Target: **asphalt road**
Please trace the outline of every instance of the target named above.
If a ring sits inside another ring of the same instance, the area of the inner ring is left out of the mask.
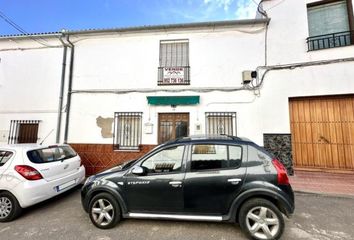
[[[193,239],[213,239],[225,240],[246,239],[240,229],[238,225],[225,223],[215,223],[172,221],[136,220],[125,220],[120,223],[114,229],[106,230],[101,230],[94,227],[91,223],[87,214],[82,210],[80,200],[80,193],[79,189],[75,189],[63,195],[25,210],[24,214],[18,219],[9,223],[0,223],[0,240],[14,239],[18,240],[25,239],[47,240],[50,239],[85,239],[102,240],[117,239],[122,240],[126,239],[143,240],[162,240],[166,239],[173,240],[182,239],[186,240]],[[302,193],[296,193],[296,213],[290,220],[286,220],[286,229],[282,239],[290,240],[294,239],[329,240],[354,239],[354,198],[337,197]]]

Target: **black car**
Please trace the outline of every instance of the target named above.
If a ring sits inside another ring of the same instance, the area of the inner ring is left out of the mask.
[[[283,214],[289,217],[294,211],[294,195],[288,179],[286,170],[282,164],[259,146],[247,139],[229,136],[204,136],[183,138],[168,142],[157,147],[139,159],[112,168],[106,171],[88,178],[82,189],[82,203],[85,211],[89,213],[92,222],[96,227],[104,229],[112,228],[123,218],[175,219],[180,220],[237,222],[248,236],[253,239],[279,239],[284,229],[284,221]]]

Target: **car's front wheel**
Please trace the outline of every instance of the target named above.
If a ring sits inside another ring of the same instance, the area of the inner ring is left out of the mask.
[[[112,228],[117,225],[117,224],[120,220],[121,216],[121,213],[119,205],[116,200],[111,194],[105,193],[101,193],[94,196],[90,202],[89,208],[90,218],[93,224],[97,227],[103,229],[107,229]]]
[[[21,214],[22,209],[17,200],[11,193],[7,192],[1,192],[0,195],[0,222],[8,222],[13,220]]]
[[[274,240],[280,238],[284,230],[284,219],[282,214],[276,206],[271,202],[265,199],[257,198],[248,201],[243,204],[240,210],[239,215],[239,223],[241,228],[251,239],[262,240]]]

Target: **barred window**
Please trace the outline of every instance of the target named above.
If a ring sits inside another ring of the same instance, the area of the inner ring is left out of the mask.
[[[206,112],[206,133],[211,135],[216,134],[235,135],[236,137],[236,113],[234,112]]]
[[[8,140],[8,144],[27,143],[37,143],[38,137],[38,130],[40,121],[38,120],[11,120]]]
[[[160,67],[176,67],[189,66],[189,44],[188,40],[163,40],[161,41],[160,42]]]
[[[159,57],[158,80],[158,85],[188,85],[190,82],[189,51],[189,43],[188,39],[184,39],[180,40],[164,40],[160,41],[160,53]]]
[[[141,143],[142,131],[142,112],[116,112],[114,122],[114,131],[115,135],[114,138],[114,148],[122,150],[138,150]]]

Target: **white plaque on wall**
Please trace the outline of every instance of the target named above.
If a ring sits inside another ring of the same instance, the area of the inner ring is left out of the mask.
[[[151,123],[145,123],[144,126],[144,133],[147,134],[152,134],[153,132],[153,124]]]

